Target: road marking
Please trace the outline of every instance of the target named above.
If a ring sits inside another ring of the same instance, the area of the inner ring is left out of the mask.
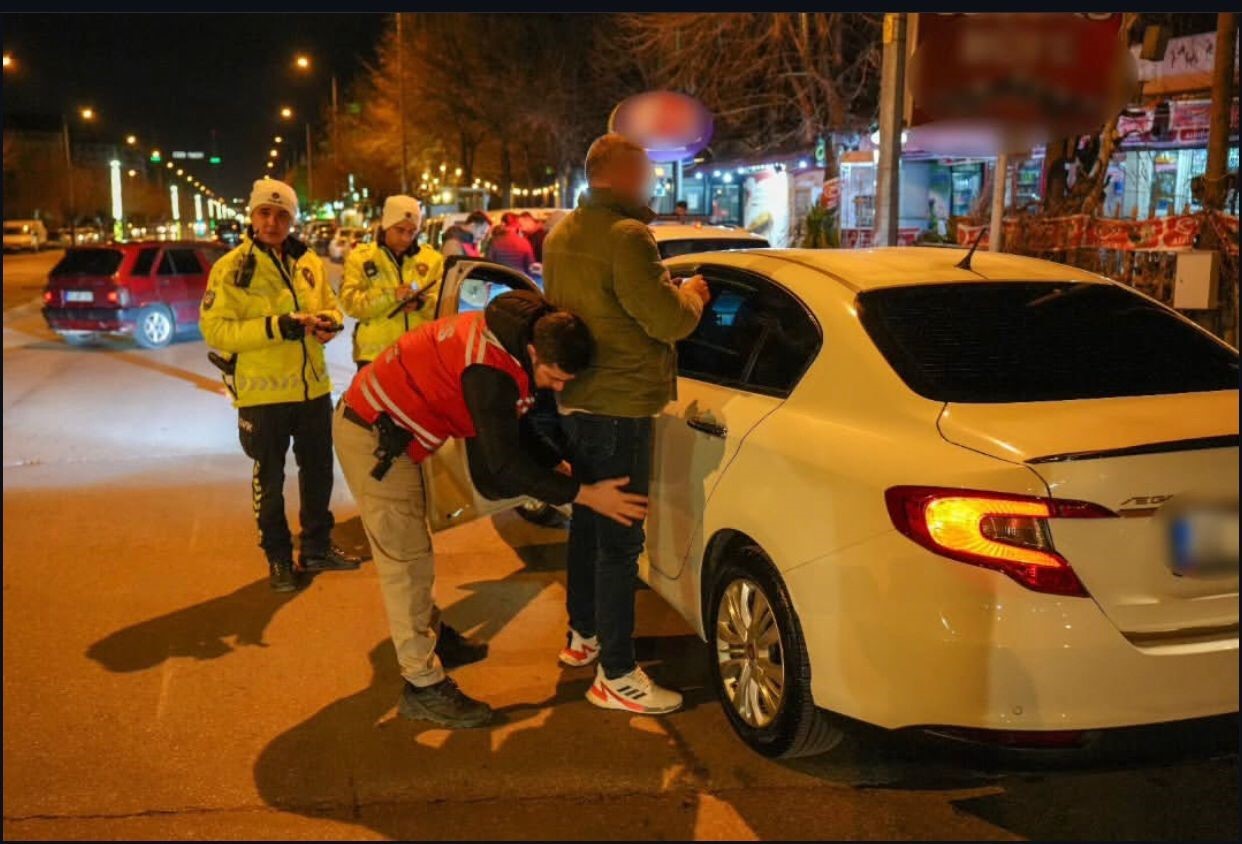
[[[161,683],[155,715],[157,722],[162,720],[170,687],[173,668],[171,644],[167,646],[166,656],[162,663],[161,674]]]

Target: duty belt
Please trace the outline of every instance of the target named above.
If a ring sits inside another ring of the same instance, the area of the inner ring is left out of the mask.
[[[347,403],[346,404],[343,412],[343,416],[350,421],[368,430],[373,430],[373,424],[368,422]]]

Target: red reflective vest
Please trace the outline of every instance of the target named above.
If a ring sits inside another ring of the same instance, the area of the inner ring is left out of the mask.
[[[463,393],[461,379],[466,368],[473,365],[485,365],[501,370],[511,376],[518,386],[519,398],[515,412],[522,416],[534,402],[529,378],[521,363],[505,349],[486,325],[483,312],[471,312],[427,323],[403,335],[356,375],[343,398],[347,405],[372,425],[381,413],[385,413],[397,424],[414,434],[407,449],[411,459],[419,463],[451,437],[470,438],[476,433]]]

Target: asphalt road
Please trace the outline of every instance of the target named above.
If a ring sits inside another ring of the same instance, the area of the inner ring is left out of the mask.
[[[1005,759],[859,728],[830,756],[786,764],[762,759],[736,740],[708,688],[703,647],[653,592],[638,592],[639,653],[655,676],[686,689],[688,708],[664,720],[601,712],[582,700],[591,672],[561,670],[554,661],[564,633],[564,533],[530,526],[511,513],[437,535],[438,597],[450,622],[491,643],[490,659],[456,672],[463,688],[497,706],[503,717],[491,728],[455,733],[402,720],[393,713],[399,682],[373,568],[323,574],[291,597],[269,592],[250,512],[249,465],[236,442],[235,417],[199,341],[148,353],[119,342],[92,349],[68,348],[46,329],[30,299],[53,256],[6,257],[4,263],[4,611],[3,830],[5,838],[635,838],[1235,839],[1238,833],[1237,720],[1123,734],[1099,754],[1057,762]],[[341,542],[364,547],[354,505],[339,478],[333,497]],[[346,339],[330,346],[331,372],[339,391],[352,374]]]

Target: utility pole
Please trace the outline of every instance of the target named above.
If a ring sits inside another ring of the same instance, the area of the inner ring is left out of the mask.
[[[904,78],[906,55],[906,13],[887,13],[884,18],[879,131],[880,136],[875,215],[875,246],[895,246],[898,241],[900,156],[904,103]]]
[[[398,112],[400,125],[401,143],[401,171],[400,182],[402,194],[408,194],[407,176],[408,168],[408,156],[407,133],[405,105],[405,85],[404,62],[403,16],[402,12],[396,12],[396,38],[398,81]]]
[[[998,252],[1002,250],[1003,220],[1004,203],[1008,176],[1009,155],[1003,152],[997,154],[994,169],[994,177],[989,230],[989,251]]]
[[[305,123],[306,145],[307,179],[307,197],[308,207],[313,206],[313,180],[312,135],[310,121]]]
[[[338,91],[337,78],[334,73],[331,78],[332,133],[333,167],[333,174],[332,178],[333,194],[332,199],[334,203],[340,197],[339,178],[340,171],[339,140]],[[335,204],[333,214],[335,215]]]
[[[67,182],[69,205],[69,224],[71,237],[70,246],[76,246],[76,207],[74,185],[74,179],[69,129],[67,116],[62,112],[62,128],[66,167]]]

